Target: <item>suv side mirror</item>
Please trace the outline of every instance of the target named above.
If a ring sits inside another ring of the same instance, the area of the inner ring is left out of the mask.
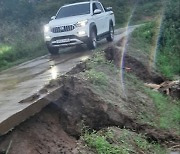
[[[108,11],[112,11],[112,7],[108,7],[104,10]]]
[[[94,15],[99,14],[101,14],[102,11],[100,9],[96,9],[95,11],[94,9]]]
[[[53,16],[52,15],[51,20],[54,20],[55,18],[55,16]]]

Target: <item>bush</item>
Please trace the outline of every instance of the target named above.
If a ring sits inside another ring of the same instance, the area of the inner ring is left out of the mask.
[[[135,24],[139,24],[144,22],[148,22],[154,20],[155,17],[160,13],[162,6],[162,1],[160,0],[139,0],[137,4],[137,8],[136,6],[135,11],[133,15],[131,23],[132,25]]]
[[[177,0],[171,0],[167,2],[167,7],[166,7],[164,19],[162,25],[162,31],[159,43],[160,47],[159,48],[157,60],[157,64],[162,73],[166,76],[170,78],[173,78],[174,75],[179,75],[180,73],[180,60],[179,62],[180,56],[180,48],[179,44],[180,36],[179,30],[180,24],[179,3],[179,1]]]
[[[149,23],[148,23],[144,25],[140,26],[142,27],[136,28],[138,29],[134,31],[132,36],[139,40],[139,41],[143,41],[143,43],[147,43],[152,44],[154,40],[155,32],[156,24],[155,22],[151,22]]]
[[[158,126],[160,126],[160,128],[167,129],[171,129],[175,130],[179,135],[180,133],[179,123],[180,119],[180,110],[179,105],[180,107],[180,101],[173,101],[172,99],[165,96],[160,93],[156,92],[153,91],[149,89],[145,89],[145,91],[153,100],[157,109],[159,117]]]

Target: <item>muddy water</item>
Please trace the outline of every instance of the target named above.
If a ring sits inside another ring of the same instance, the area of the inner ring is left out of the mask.
[[[86,59],[94,52],[90,51],[87,51],[86,48],[79,49],[73,48],[67,48],[63,50],[60,50],[64,52],[59,55],[54,57],[47,55],[25,63],[7,70],[0,73],[0,124],[6,119],[23,110],[28,107],[30,103],[19,104],[18,102],[31,96],[41,89],[47,83],[51,80],[57,78],[57,77],[66,73],[70,70],[77,64]],[[123,29],[119,32],[116,32],[115,41],[118,41],[119,39],[127,34],[126,31],[122,33]],[[106,41],[102,41],[98,44],[101,48],[108,45]],[[132,27],[128,33],[129,33],[135,28]]]

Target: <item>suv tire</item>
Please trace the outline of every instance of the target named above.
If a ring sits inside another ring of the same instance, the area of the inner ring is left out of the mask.
[[[49,47],[48,46],[48,50],[51,55],[57,55],[59,52],[59,48]]]
[[[88,42],[87,45],[90,50],[95,49],[97,46],[97,34],[95,30],[93,30],[95,29],[91,30],[89,40],[88,38]]]
[[[111,23],[109,29],[109,36],[105,39],[109,42],[112,42],[114,39],[114,27]]]

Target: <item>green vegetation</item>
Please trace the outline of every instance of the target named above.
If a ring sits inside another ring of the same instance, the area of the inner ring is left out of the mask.
[[[179,135],[180,133],[179,123],[180,119],[180,101],[176,101],[161,94],[162,93],[155,92],[151,90],[147,89],[145,89],[146,92],[153,100],[157,109],[159,117],[157,119],[157,126],[161,127],[160,128],[172,130],[176,131]]]
[[[86,74],[85,74],[89,81],[93,83],[95,85],[104,86],[102,85],[107,86],[108,80],[108,79],[105,73],[101,72],[98,72],[94,69],[93,69],[86,71]]]
[[[131,14],[133,8],[135,4],[134,0],[112,0],[114,1],[106,0],[101,0],[101,1],[105,6],[109,6],[113,7],[113,10],[115,14],[117,27],[122,27],[126,25],[129,19],[129,17]]]
[[[95,54],[93,54],[93,57],[88,61],[87,62],[88,69],[89,68],[91,69],[99,65],[105,64],[106,62],[105,57],[104,59],[104,54],[100,51],[96,50]]]
[[[159,48],[157,58],[157,65],[161,72],[166,76],[170,78],[173,78],[174,75],[180,75],[180,47],[179,43],[180,37],[179,29],[180,25],[179,1],[177,0],[169,0],[171,1],[167,1],[167,5],[165,9],[165,13],[163,23],[162,21],[162,26],[159,43]]]
[[[151,90],[143,85],[145,84],[134,75],[132,74],[126,73],[125,78],[126,79],[128,83],[126,84],[127,88],[131,87],[131,89],[134,88],[133,90],[135,91],[137,89],[142,92],[145,93],[146,96],[149,96],[146,99],[146,103],[152,102],[154,104],[150,105],[149,106],[148,111],[145,110],[145,113],[143,110],[138,113],[138,120],[139,118],[140,122],[147,123],[158,128],[159,128],[172,131],[178,133],[176,134],[180,134],[179,122],[180,120],[180,101],[178,100],[174,100],[170,97],[164,95],[159,92]],[[136,98],[137,99],[133,98],[135,102],[136,100],[141,99],[142,98]],[[144,106],[143,104],[143,108],[148,108]],[[139,103],[139,107],[140,109],[140,105]]]
[[[171,79],[176,75],[179,75],[180,71],[180,60],[179,62],[180,57],[178,40],[180,40],[180,36],[178,32],[179,24],[179,15],[178,0],[172,1],[167,1],[167,5],[165,11],[163,22],[159,22],[162,16],[160,16],[154,20],[145,24],[138,28],[132,33],[128,49],[129,53],[130,54],[137,57],[140,58],[142,62],[146,61],[148,57],[150,59],[149,64],[146,62],[145,65],[151,67],[149,65],[152,61],[153,56],[156,56],[157,68],[167,77]],[[155,118],[149,115],[143,114],[141,118],[147,122],[158,127],[165,129],[173,130],[179,134],[180,134],[179,124],[180,118],[180,102],[174,100],[159,93],[145,88],[145,92],[152,98],[156,108],[157,108],[157,112],[158,116]],[[143,85],[140,81],[136,80],[137,85]],[[158,45],[159,49],[157,51],[157,56],[156,53],[156,47],[158,41]],[[162,25],[161,29],[158,29],[160,26],[161,23]],[[137,87],[144,89],[142,86]],[[160,36],[159,43],[158,40],[159,35]],[[132,78],[131,76],[131,80],[135,80]],[[151,119],[155,119],[152,121]]]
[[[146,52],[144,53],[150,54],[152,47],[153,46],[156,34],[157,23],[154,21],[147,23],[141,26],[134,30],[131,36],[132,36],[130,42],[131,40],[131,44],[130,45],[134,47],[131,47],[137,50],[140,50],[142,52]]]
[[[144,23],[154,20],[156,17],[157,19],[158,14],[162,13],[161,12],[161,9],[163,4],[163,0],[139,0],[137,4],[133,15],[132,20],[130,23],[131,25]]]
[[[108,79],[109,81],[107,74],[105,74],[105,73],[101,71],[103,70],[98,70],[98,67],[102,67],[103,66],[107,67],[111,69],[113,66],[113,64],[109,62],[106,61],[104,55],[104,53],[103,52],[99,52],[97,49],[96,51],[93,55],[93,57],[89,60],[87,62],[87,68],[88,68],[85,73],[85,77],[93,84],[99,87],[103,88],[107,87],[108,83]]]
[[[127,152],[119,147],[115,145],[110,144],[107,140],[108,136],[108,133],[107,133],[104,135],[100,135],[96,132],[95,131],[91,133],[90,134],[87,130],[83,136],[83,139],[87,145],[88,146],[91,148],[94,148],[98,154],[118,154],[122,153],[123,154],[127,154]]]
[[[40,37],[38,40],[38,38],[31,41],[30,40],[27,44],[23,44],[25,43],[23,39],[22,43],[21,41],[19,41],[15,44],[9,45],[4,44],[0,45],[0,70],[2,70],[12,66],[16,64],[17,64],[21,63],[30,59],[37,58],[35,57],[41,56],[45,54],[47,54],[47,49],[46,51],[45,46],[43,41]]]
[[[124,129],[112,128],[108,128],[108,130],[99,131],[99,132],[94,131],[91,133],[90,134],[87,130],[82,136],[82,139],[84,142],[86,146],[87,146],[94,151],[99,154],[123,154],[140,153],[153,154],[151,153],[158,154],[165,154],[167,153],[166,149],[162,148],[159,144],[151,143],[150,143],[146,140],[144,136],[136,134],[136,133],[128,131],[129,130]]]
[[[158,70],[167,77],[171,79],[176,75],[180,75],[180,54],[179,50],[180,50],[179,42],[180,38],[179,29],[180,25],[179,2],[178,0],[174,0],[166,1],[165,0],[159,1],[152,0],[146,1],[148,0],[141,0],[138,4],[134,14],[132,20],[131,24],[135,24],[144,22],[149,21],[149,22],[135,30],[132,35],[132,38],[130,38],[130,42],[131,50],[136,50],[144,53],[150,57],[148,58],[152,61],[154,58],[154,64],[156,63]],[[162,13],[164,9],[164,14]],[[162,22],[161,20],[162,17]]]

